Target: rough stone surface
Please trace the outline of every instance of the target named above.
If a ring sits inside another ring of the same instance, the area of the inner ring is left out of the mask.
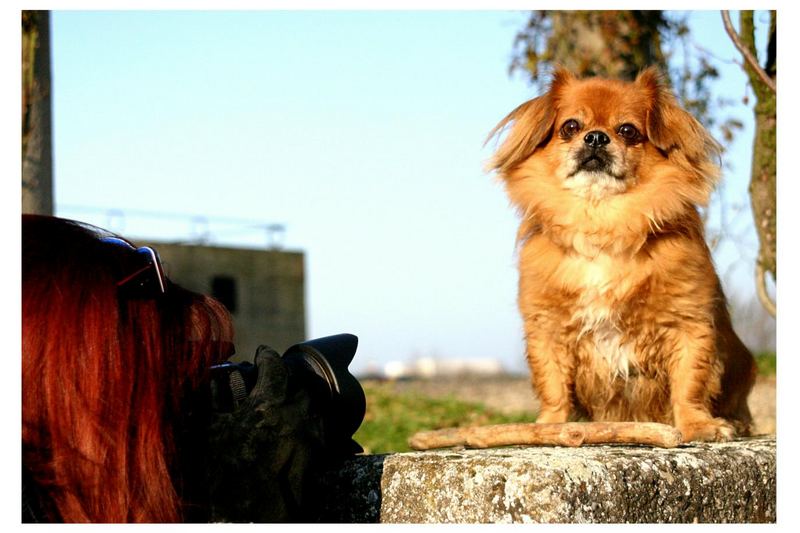
[[[344,462],[340,468],[326,473],[320,481],[322,489],[320,493],[322,497],[319,521],[324,522],[353,523],[376,523],[381,521],[382,494],[381,489],[385,459],[404,455],[398,454],[393,456],[381,455],[364,455]]]
[[[386,455],[362,456],[346,462],[341,469],[328,473],[322,480],[328,488],[321,517],[322,522],[482,523],[668,523],[706,522],[721,523],[776,522],[776,444],[773,436],[724,443],[685,445],[671,450],[630,446],[590,446],[578,448],[544,447],[511,447],[481,450],[456,449]]]

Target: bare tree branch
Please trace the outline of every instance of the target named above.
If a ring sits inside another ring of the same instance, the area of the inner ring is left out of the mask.
[[[766,271],[763,267],[761,262],[758,260],[756,268],[756,280],[757,292],[759,299],[766,310],[774,317],[776,316],[776,305],[769,296],[766,286]]]
[[[416,450],[424,450],[447,447],[462,446],[473,448],[483,448],[513,445],[543,445],[577,447],[586,444],[636,444],[669,448],[677,447],[682,441],[682,435],[675,427],[658,423],[636,422],[570,422],[566,423],[516,423],[471,427],[458,427],[419,432],[412,436],[409,440],[410,447]]]
[[[728,10],[722,10],[721,12],[724,25],[726,31],[730,37],[734,45],[739,51],[747,62],[765,84],[771,89],[773,93],[776,93],[776,88],[775,81],[762,69],[757,60],[749,50],[744,45],[739,37],[732,24]]]

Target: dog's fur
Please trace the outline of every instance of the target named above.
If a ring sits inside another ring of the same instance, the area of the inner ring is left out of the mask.
[[[675,425],[685,440],[727,440],[750,432],[751,416],[746,402],[755,378],[754,358],[733,331],[725,299],[707,246],[697,206],[706,204],[718,177],[719,146],[697,120],[681,108],[655,69],[646,69],[633,83],[596,78],[580,79],[559,68],[547,93],[521,105],[500,122],[488,138],[507,133],[489,166],[502,178],[511,201],[523,218],[518,232],[519,274],[519,307],[524,323],[527,358],[542,408],[537,422],[557,423],[579,415],[600,421],[654,421]]]

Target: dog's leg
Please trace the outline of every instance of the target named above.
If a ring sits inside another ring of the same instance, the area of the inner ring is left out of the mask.
[[[749,395],[755,383],[757,372],[755,361],[752,355],[733,330],[726,309],[715,317],[715,325],[717,329],[717,353],[725,368],[722,378],[722,393],[715,406],[715,414],[729,420],[735,426],[737,435],[742,436],[749,436],[753,430],[752,425],[753,420],[747,401]]]
[[[669,376],[671,400],[675,426],[681,431],[684,442],[695,441],[724,441],[731,440],[735,433],[733,426],[723,418],[714,418],[711,414],[711,400],[720,394],[722,370],[720,362],[715,356],[715,344],[711,325],[688,324],[683,322],[680,330],[673,330],[669,336],[673,341],[675,350],[669,363]]]
[[[536,421],[542,423],[562,423],[567,421],[572,408],[573,381],[571,368],[575,365],[571,362],[571,357],[567,352],[563,343],[557,341],[555,337],[558,326],[547,321],[535,318],[530,318],[525,321],[526,337],[526,354],[531,373],[533,385],[541,403],[541,409]]]

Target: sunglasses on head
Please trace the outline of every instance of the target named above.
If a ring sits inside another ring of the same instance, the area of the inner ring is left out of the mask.
[[[102,242],[126,248],[135,252],[141,266],[115,283],[121,295],[130,298],[154,298],[166,292],[166,280],[160,258],[156,250],[148,246],[136,248],[126,241],[116,237],[108,237],[101,239]]]

